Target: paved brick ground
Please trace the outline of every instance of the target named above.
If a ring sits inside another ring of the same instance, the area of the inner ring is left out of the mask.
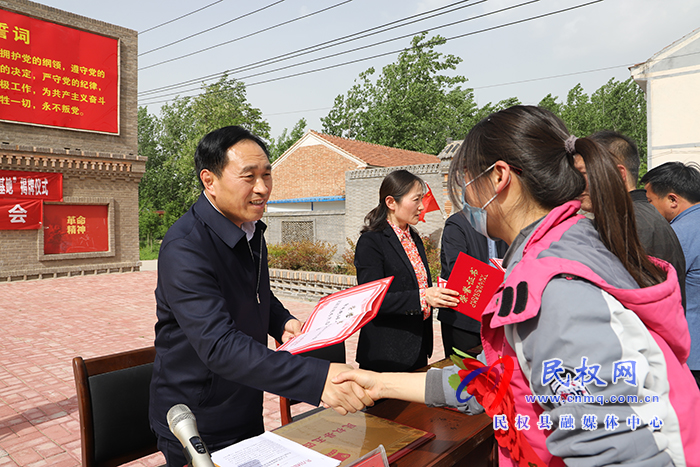
[[[0,466],[55,467],[74,467],[80,465],[80,441],[78,409],[71,365],[72,358],[79,355],[88,358],[152,345],[155,319],[155,301],[153,293],[157,276],[156,270],[131,273],[88,276],[0,284],[0,307],[3,311],[2,334],[0,341]],[[280,426],[278,397],[267,393],[264,405],[265,427],[269,430]],[[283,302],[295,316],[304,320],[313,309],[314,303],[281,297]],[[128,465],[150,467],[163,464],[164,460],[159,453]],[[346,342],[348,362],[356,366],[354,359],[357,339],[354,335]],[[442,344],[434,346],[436,351],[431,361],[443,358]],[[307,404],[298,404],[292,413],[297,413],[309,409]],[[441,343],[437,322],[435,328],[436,343]]]

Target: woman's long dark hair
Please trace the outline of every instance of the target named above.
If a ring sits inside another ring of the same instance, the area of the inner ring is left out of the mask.
[[[367,214],[364,220],[365,224],[361,230],[361,234],[370,231],[382,231],[387,225],[387,218],[389,210],[386,204],[386,196],[392,196],[397,203],[418,183],[424,188],[424,181],[419,177],[404,169],[394,171],[385,176],[380,187],[378,205]]]
[[[518,177],[526,193],[539,205],[550,210],[578,197],[585,190],[586,182],[584,176],[574,166],[573,155],[566,150],[565,143],[570,135],[563,121],[547,110],[532,106],[514,106],[491,115],[480,122],[470,131],[451,163],[448,179],[449,194],[454,205],[460,206],[465,173],[472,177],[476,176],[500,159],[522,170]],[[575,141],[575,153],[582,157],[586,167],[596,228],[604,245],[619,258],[626,269],[642,288],[662,282],[666,275],[649,260],[637,234],[633,204],[611,155],[601,146],[589,138],[580,138]],[[487,177],[481,177],[474,182],[477,193],[492,193],[494,189],[485,187],[491,180]],[[481,205],[479,199],[472,205]]]

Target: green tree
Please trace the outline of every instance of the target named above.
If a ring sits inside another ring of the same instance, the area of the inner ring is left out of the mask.
[[[221,127],[231,125],[241,125],[264,139],[269,139],[270,126],[262,117],[262,112],[248,103],[244,84],[224,75],[218,82],[203,86],[203,92],[197,96],[177,98],[172,102],[161,107],[159,116],[150,115],[143,106],[138,113],[139,137],[139,154],[149,157],[139,189],[141,240],[160,238],[167,230],[196,200],[200,192],[199,182],[194,165],[194,152],[199,141],[206,133]],[[154,211],[165,211],[164,215],[157,215]]]
[[[638,145],[641,161],[640,176],[647,172],[647,141],[646,103],[643,91],[631,78],[624,81],[618,81],[612,78],[589,97],[583,90],[582,86],[578,84],[568,92],[567,99],[564,103],[557,103],[556,98],[549,94],[541,101],[539,105],[552,111],[564,120],[570,132],[580,138],[602,130],[613,130],[626,135],[634,140]]]
[[[337,95],[333,107],[327,116],[321,119],[324,133],[405,149],[436,154],[445,146],[446,138],[461,139],[476,121],[478,107],[474,101],[473,89],[460,87],[467,80],[462,76],[450,76],[446,73],[454,69],[461,62],[461,58],[436,52],[435,48],[445,43],[445,39],[439,36],[426,39],[427,32],[412,38],[411,46],[400,54],[397,61],[384,67],[374,83],[371,78],[375,72],[374,67],[362,72],[346,95]]]
[[[607,129],[619,132],[628,136],[637,143],[641,160],[640,177],[647,172],[647,133],[646,100],[643,90],[630,78],[624,81],[618,81],[613,78],[591,95],[591,102],[596,110],[594,116],[594,124],[595,131]]]
[[[557,98],[550,93],[546,96],[539,102],[538,106],[546,109],[552,112],[558,116],[561,112],[561,104],[556,102]]]
[[[305,119],[301,118],[295,125],[288,135],[286,127],[277,139],[272,138],[268,146],[270,154],[271,161],[274,161],[281,156],[285,152],[304,135],[307,124]]]

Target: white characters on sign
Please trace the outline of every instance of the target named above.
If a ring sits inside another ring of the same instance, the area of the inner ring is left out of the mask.
[[[23,209],[20,204],[16,204],[15,206],[8,211],[10,219],[10,223],[26,223],[27,210]]]

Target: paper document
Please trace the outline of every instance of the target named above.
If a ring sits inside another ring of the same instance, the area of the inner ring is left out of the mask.
[[[296,467],[300,466],[311,467],[336,467],[342,462],[326,456],[271,432],[266,432],[258,436],[240,442],[218,451],[212,453],[212,461],[219,467]]]
[[[355,332],[376,316],[393,277],[393,276],[353,287],[334,293],[323,298],[318,302],[311,315],[302,328],[302,334],[296,336],[277,348],[278,351],[285,350],[293,354],[297,354],[343,342]]]

